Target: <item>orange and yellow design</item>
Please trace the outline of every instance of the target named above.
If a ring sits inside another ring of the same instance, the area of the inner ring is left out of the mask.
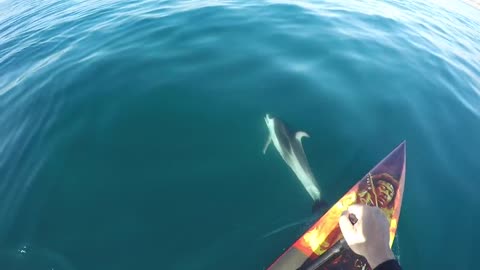
[[[369,180],[371,183],[371,176],[369,173],[368,176],[358,183],[349,191],[321,218],[299,239],[295,243],[293,246],[304,253],[307,257],[317,257],[321,255],[334,245],[339,240],[343,237],[340,230],[338,223],[339,218],[343,212],[347,210],[350,205],[358,203],[373,205],[378,205],[377,202],[365,201],[364,198],[366,192],[373,192],[373,188],[368,186]],[[396,194],[395,199],[390,207],[381,207],[387,217],[390,221],[390,245],[391,247],[396,233],[400,209],[403,186],[401,184],[395,192]],[[402,178],[405,176],[402,172]],[[399,182],[403,184],[403,180]]]

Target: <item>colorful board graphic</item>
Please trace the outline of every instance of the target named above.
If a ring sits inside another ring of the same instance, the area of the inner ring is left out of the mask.
[[[355,185],[309,229],[281,256],[270,266],[267,270],[304,270],[323,269],[327,270],[340,269],[348,270],[371,269],[366,260],[362,257],[355,254],[348,248],[343,248],[345,244],[338,224],[338,220],[343,211],[347,209],[349,205],[357,203],[380,207],[390,221],[390,246],[392,246],[396,232],[401,206],[405,180],[406,162],[406,146],[404,141]],[[321,260],[322,264],[318,265]]]

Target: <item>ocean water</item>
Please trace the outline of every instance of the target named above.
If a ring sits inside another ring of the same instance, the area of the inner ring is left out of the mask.
[[[480,80],[480,10],[470,3],[458,0],[312,1],[120,1],[0,0],[0,268],[57,270],[98,269],[264,269],[302,234],[316,218],[310,212],[312,200],[276,152],[261,153],[268,133],[262,117],[269,112],[288,122],[293,129],[307,131],[311,137],[304,142],[305,151],[326,201],[333,203],[401,141],[407,140],[407,172],[403,206],[394,251],[405,269],[474,269],[479,232],[475,225],[479,222]]]

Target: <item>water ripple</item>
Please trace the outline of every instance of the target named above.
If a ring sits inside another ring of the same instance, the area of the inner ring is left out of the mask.
[[[280,205],[285,195],[272,195],[261,192],[292,191],[290,186],[277,184],[282,175],[265,173],[265,160],[252,160],[260,130],[259,117],[268,110],[290,118],[300,126],[312,129],[312,162],[330,188],[328,193],[334,200],[350,183],[333,181],[334,177],[349,178],[378,158],[378,154],[406,138],[412,146],[409,168],[409,194],[405,201],[406,217],[413,232],[406,230],[401,245],[409,241],[409,235],[424,235],[426,239],[411,249],[403,249],[402,262],[413,267],[414,249],[426,248],[436,254],[443,252],[435,243],[449,227],[440,225],[435,231],[428,231],[409,215],[418,204],[432,215],[443,215],[436,205],[443,203],[442,191],[453,189],[462,194],[466,210],[476,202],[472,180],[476,178],[475,149],[479,147],[480,91],[480,11],[461,1],[373,1],[297,1],[285,0],[251,1],[224,0],[212,1],[116,1],[0,0],[0,221],[0,238],[41,239],[53,245],[42,232],[61,244],[52,249],[72,255],[75,269],[88,268],[84,254],[72,248],[92,237],[85,228],[93,228],[99,238],[118,232],[102,221],[77,227],[78,236],[71,236],[69,221],[86,222],[88,215],[114,215],[117,210],[105,197],[120,204],[125,203],[123,197],[115,201],[116,187],[128,186],[126,193],[156,191],[148,205],[132,199],[113,220],[140,220],[141,210],[153,205],[167,213],[179,214],[155,200],[168,198],[187,210],[198,204],[205,206],[204,219],[219,224],[238,219],[247,220],[253,228],[257,222],[269,223],[269,217],[259,205],[265,204],[266,197]],[[136,224],[148,228],[129,240],[159,238],[167,223],[176,228],[197,222],[184,215],[177,221],[158,221],[156,231],[148,222]],[[105,255],[97,260],[107,268],[117,267],[113,257],[125,257],[122,267],[137,267],[138,257],[151,261],[144,252],[132,256]],[[182,264],[174,251],[185,251],[185,245],[165,236],[171,250],[162,250],[179,270]],[[74,187],[103,203],[83,209],[74,198],[85,198],[84,194],[68,197]],[[82,213],[49,224],[49,212],[69,215],[63,204]],[[200,243],[222,227],[204,226],[201,235],[191,233],[190,238]],[[232,162],[221,167],[231,169],[238,162],[248,168],[223,174],[215,169],[226,160]],[[278,251],[271,249],[254,263],[256,268],[266,265]],[[199,201],[171,199],[170,189],[189,194]],[[204,254],[220,254],[227,240],[221,239]],[[238,191],[225,195],[217,189],[231,190],[224,180],[232,178]],[[235,206],[236,195],[241,209],[215,214],[219,207]],[[361,145],[369,146],[369,153],[358,159],[353,157]],[[419,266],[429,266],[435,260],[427,255],[417,260]],[[204,198],[216,196],[225,200],[222,206]],[[198,192],[205,186],[214,190],[201,198]],[[426,197],[432,183],[420,179],[435,179],[434,192]],[[458,251],[450,251],[461,261],[468,256]],[[190,168],[197,173],[192,177],[177,163]],[[104,250],[121,251],[104,241]],[[294,235],[289,235],[278,245],[287,245]],[[13,226],[26,220],[23,231]],[[54,194],[48,187],[57,185],[60,191]],[[204,258],[204,265],[215,265],[211,259]],[[61,231],[54,235],[48,234],[51,227]],[[292,199],[292,205],[301,205],[304,201]],[[269,182],[263,190],[251,189]],[[250,236],[262,233],[239,231]],[[210,180],[188,182],[189,178]],[[445,211],[453,215],[453,210],[446,206]],[[101,193],[103,187],[113,194]],[[96,214],[95,207],[106,211]]]

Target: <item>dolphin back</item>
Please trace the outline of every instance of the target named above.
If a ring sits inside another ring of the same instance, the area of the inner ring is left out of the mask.
[[[312,172],[301,141],[303,137],[310,137],[307,133],[300,131],[292,133],[284,123],[276,117],[275,119],[273,132],[278,142],[277,150],[289,167],[293,170],[296,175],[313,200],[320,200],[320,190],[318,185]]]

